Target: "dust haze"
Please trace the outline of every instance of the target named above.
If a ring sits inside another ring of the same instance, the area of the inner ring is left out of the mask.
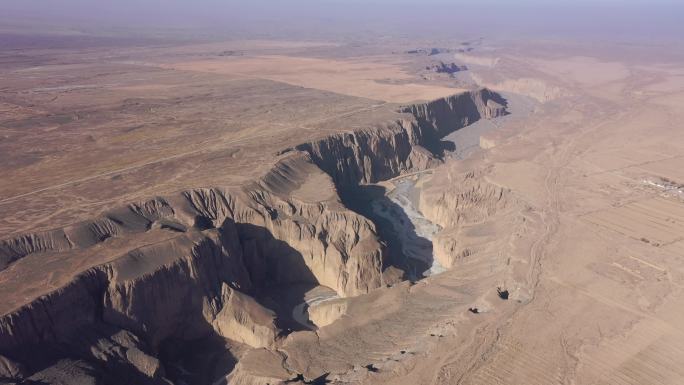
[[[294,35],[311,39],[335,36],[352,37],[362,39],[373,35],[412,36],[450,36],[466,34],[505,37],[520,35],[526,37],[545,38],[567,35],[601,40],[612,39],[672,39],[684,32],[679,21],[684,5],[674,0],[649,1],[633,0],[574,1],[558,0],[528,0],[512,2],[500,0],[478,1],[426,1],[408,0],[400,1],[378,0],[373,1],[335,0],[312,1],[298,0],[284,2],[264,0],[245,2],[230,0],[203,0],[191,2],[181,0],[105,1],[69,0],[49,1],[29,0],[25,1],[7,0],[0,6],[2,23],[8,25],[38,20],[43,26],[55,26],[86,30],[90,33],[140,33],[161,32],[187,37],[198,36],[228,37],[243,34],[281,38]]]

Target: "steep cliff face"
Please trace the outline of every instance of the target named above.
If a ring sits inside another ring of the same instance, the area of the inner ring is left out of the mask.
[[[427,167],[432,159],[429,153],[413,147],[418,141],[418,128],[412,120],[400,120],[381,127],[333,135],[321,140],[300,145],[297,149],[308,153],[316,164],[323,170],[330,175],[338,186],[352,186],[362,183],[371,183],[390,178],[410,169]]]
[[[67,285],[35,300],[13,312],[3,315],[0,321],[0,348],[1,354],[7,353],[8,357],[16,356],[23,357],[30,352],[30,346],[46,342],[56,341],[63,338],[82,325],[94,323],[101,308],[100,298],[102,294],[105,277],[100,271],[90,270],[80,275]]]
[[[402,110],[414,116],[424,133],[441,137],[445,136],[454,131],[480,119],[489,119],[501,116],[506,114],[506,101],[499,95],[487,89],[468,92],[432,101],[427,103],[408,106]]]
[[[358,184],[372,183],[392,178],[406,171],[428,168],[436,164],[439,151],[439,140],[450,133],[483,118],[488,119],[504,115],[506,102],[497,94],[486,89],[482,89],[440,99],[427,103],[414,105],[403,108],[401,112],[407,114],[407,118],[379,127],[342,134],[333,135],[321,140],[300,145],[297,149],[308,153],[315,164],[331,176],[337,185],[344,188]]]
[[[86,378],[88,372],[104,373],[112,379],[93,383],[117,383],[141,380],[167,384],[164,363],[158,358],[167,341],[187,341],[213,335],[257,347],[271,347],[281,331],[276,327],[275,314],[254,300],[251,295],[270,286],[298,283],[318,284],[332,288],[340,297],[360,295],[381,286],[385,250],[371,221],[343,206],[337,189],[353,189],[359,184],[388,179],[407,171],[425,169],[439,162],[439,153],[433,150],[441,137],[478,119],[495,117],[505,112],[502,99],[485,89],[402,109],[402,118],[381,126],[331,136],[301,145],[280,158],[270,172],[246,186],[194,189],[113,209],[94,219],[62,228],[0,241],[0,274],[30,255],[49,252],[57,256],[80,250],[90,250],[106,262],[85,269],[68,283],[0,316],[0,376],[47,378],[77,367]],[[467,203],[484,194],[489,202],[495,193],[475,191],[458,197],[445,196],[432,214],[436,221],[448,222],[448,211],[463,209],[462,202],[452,207],[451,198]],[[140,241],[134,235],[152,231],[165,235],[156,243],[145,242],[120,255],[108,255],[109,239]],[[321,323],[334,316],[321,313]],[[344,310],[334,309],[335,317]]]

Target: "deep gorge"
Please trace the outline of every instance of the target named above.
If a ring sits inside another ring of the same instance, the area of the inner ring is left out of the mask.
[[[283,153],[270,172],[248,185],[193,189],[112,209],[96,219],[53,230],[0,241],[0,271],[50,252],[62,256],[95,255],[116,239],[130,240],[131,249],[94,264],[54,290],[47,290],[26,304],[7,304],[0,319],[0,378],[23,379],[43,370],[62,370],[59,365],[72,365],[77,373],[93,373],[101,383],[170,383],[181,374],[173,366],[188,359],[178,350],[199,351],[196,341],[212,341],[210,357],[228,373],[235,363],[222,341],[226,338],[247,346],[272,348],[288,333],[280,319],[289,309],[272,309],[262,296],[269,288],[303,284],[328,286],[341,297],[360,296],[387,283],[383,273],[390,265],[405,272],[411,268],[392,255],[398,249],[381,222],[369,220],[367,203],[354,197],[369,195],[370,184],[439,165],[446,149],[440,138],[475,121],[504,115],[506,103],[497,93],[483,89],[401,109],[403,118],[380,126],[335,135],[302,144]],[[312,178],[330,194],[319,200],[299,195]],[[198,383],[213,382],[216,368],[210,373],[196,374]],[[417,279],[410,272],[404,278]],[[145,236],[160,240],[151,243]]]

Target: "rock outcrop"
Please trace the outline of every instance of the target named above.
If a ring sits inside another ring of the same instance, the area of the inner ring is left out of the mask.
[[[57,251],[66,250],[72,247],[63,230],[58,230],[24,235],[11,239],[0,242],[0,270],[3,270],[13,262],[29,254],[38,253],[45,251]]]
[[[22,365],[7,358],[3,356],[0,356],[0,383],[4,382],[16,381],[20,380],[24,375],[24,370]]]
[[[490,217],[499,211],[506,208],[510,204],[509,190],[496,186],[485,181],[479,173],[471,172],[456,176],[457,180],[450,181],[448,189],[442,189],[438,192],[427,191],[421,194],[419,203],[421,212],[433,222],[444,228],[458,225],[465,222],[473,223],[482,221]]]
[[[431,56],[447,53],[453,52],[453,50],[452,49],[444,48],[432,47],[430,48],[420,48],[406,51],[406,54],[417,55],[415,54]]]
[[[278,353],[265,349],[254,349],[247,353],[240,361],[235,368],[226,379],[226,382],[235,385],[269,385],[289,383],[295,381],[288,381],[293,375],[283,368],[283,362],[285,358]]]
[[[452,268],[458,260],[465,259],[475,251],[464,245],[462,240],[461,227],[482,222],[504,212],[515,204],[515,199],[510,196],[510,191],[487,182],[484,178],[483,172],[476,172],[470,171],[462,174],[433,175],[432,178],[451,178],[448,184],[438,184],[433,188],[424,190],[420,196],[419,206],[421,211],[430,221],[439,225],[442,229],[433,240],[433,251],[435,259],[445,268]]]
[[[256,348],[269,347],[273,344],[279,331],[275,324],[275,320],[276,316],[274,312],[264,307],[251,297],[232,288],[228,285],[224,283],[223,288],[221,301],[223,306],[214,318],[212,325],[218,333],[220,335],[229,339],[243,343]]]
[[[329,325],[341,317],[346,313],[348,305],[346,299],[333,299],[314,304],[314,305],[307,307],[308,318],[316,327],[320,328]]]
[[[452,75],[459,72],[468,70],[467,66],[463,65],[459,65],[455,63],[445,63],[440,61],[439,63],[434,64],[424,67],[428,71],[438,73],[442,73]]]

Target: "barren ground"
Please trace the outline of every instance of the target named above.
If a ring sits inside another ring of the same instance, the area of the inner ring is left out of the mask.
[[[324,375],[330,383],[389,384],[684,384],[684,129],[684,62],[666,61],[640,47],[602,49],[557,43],[485,42],[470,53],[442,53],[436,58],[404,52],[416,48],[405,44],[359,50],[337,43],[250,41],[146,47],[5,50],[0,56],[0,239],[67,226],[127,203],[201,187],[246,186],[269,171],[287,148],[332,134],[364,128],[394,119],[400,105],[440,98],[482,85],[509,96],[511,115],[493,120],[480,139],[480,148],[411,175],[421,195],[414,202],[423,215],[443,229],[435,235],[435,256],[452,263],[445,271],[414,282],[393,282],[363,295],[330,301],[343,304],[318,316],[325,327],[291,332],[267,353],[235,343],[240,370],[255,382],[301,373],[308,380]],[[153,230],[124,240],[112,239],[92,250],[31,254],[0,272],[0,310],[4,315],[66,284],[77,274],[137,247],[173,237],[167,231]],[[337,198],[324,174],[313,174],[293,196],[309,203]],[[436,59],[468,65],[469,70],[455,76],[421,77],[424,64]],[[461,220],[448,201],[467,200],[478,191],[505,191],[506,204],[474,199]],[[213,381],[229,374],[219,368]],[[507,290],[506,300],[496,290]]]

